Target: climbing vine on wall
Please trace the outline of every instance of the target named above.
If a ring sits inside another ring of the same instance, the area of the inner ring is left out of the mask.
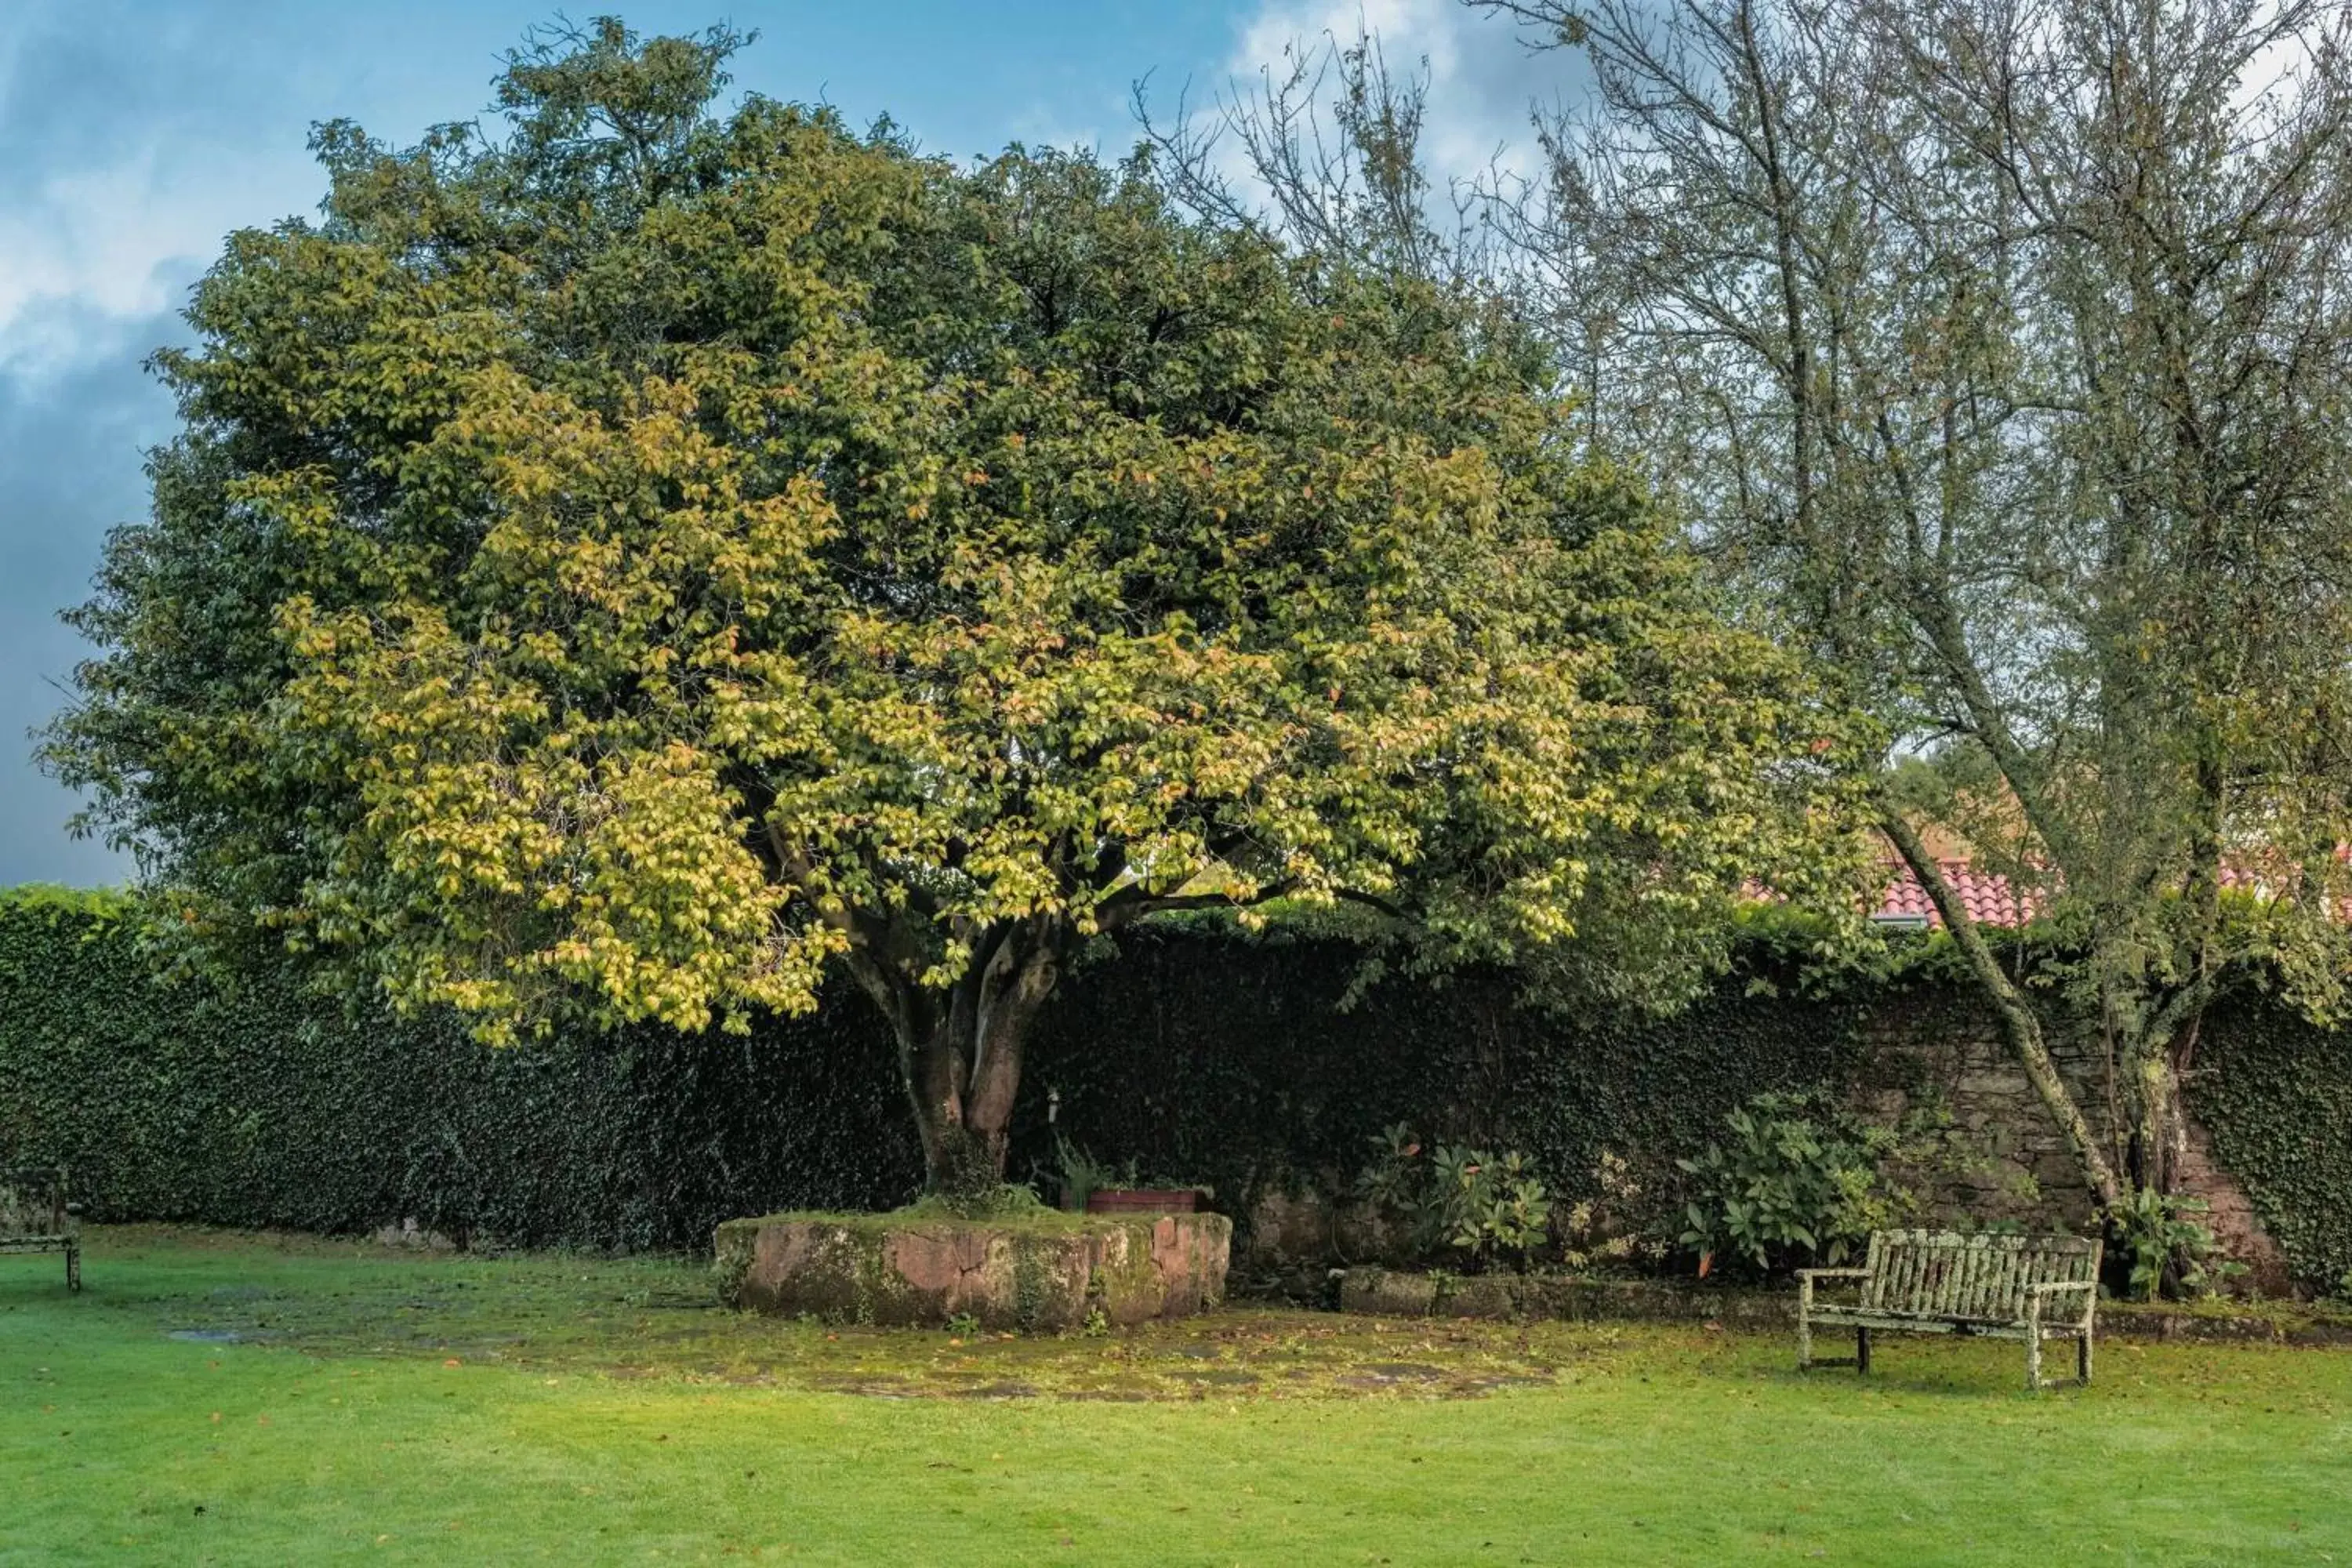
[[[491,1051],[450,1021],[348,1011],[268,968],[218,981],[159,979],[132,910],[110,896],[22,890],[0,895],[0,1158],[68,1162],[96,1215],[356,1231],[409,1218],[454,1235],[596,1247],[700,1247],[719,1219],[791,1207],[884,1207],[911,1196],[921,1176],[884,1032],[864,999],[843,987],[813,1018],[758,1018],[749,1037],[642,1028]],[[1884,1009],[1948,1006],[1929,966],[1829,989],[1807,984],[1791,944],[1761,932],[1712,995],[1676,1015],[1528,1009],[1509,975],[1473,971],[1434,983],[1393,974],[1361,987],[1363,951],[1336,936],[1194,921],[1134,928],[1090,954],[1042,1018],[1017,1121],[1013,1176],[1051,1171],[1055,1132],[1144,1176],[1211,1185],[1218,1206],[1244,1219],[1259,1194],[1349,1183],[1382,1127],[1405,1121],[1433,1137],[1523,1150],[1556,1193],[1580,1194],[1603,1150],[1629,1158],[1661,1202],[1677,1188],[1672,1163],[1717,1137],[1725,1112],[1758,1092],[1854,1082]],[[2208,1026],[2191,1101],[2305,1283],[2326,1289],[2352,1266],[2352,1036],[2317,1031],[2256,1000],[2221,1009]]]
[[[2298,1283],[2315,1290],[2334,1290],[2352,1266],[2352,1032],[2320,1028],[2254,996],[2219,1006],[2206,1020],[2187,1092],[2191,1110],[2209,1130],[2219,1162],[2245,1186],[2265,1227],[2286,1254]]]

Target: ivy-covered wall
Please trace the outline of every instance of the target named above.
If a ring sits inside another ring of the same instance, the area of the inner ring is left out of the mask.
[[[864,998],[845,988],[812,1018],[761,1020],[749,1037],[685,1037],[652,1028],[490,1052],[443,1020],[352,1019],[268,973],[235,986],[157,982],[131,927],[100,900],[0,895],[0,1157],[70,1163],[97,1215],[353,1231],[401,1221],[537,1246],[700,1247],[719,1219],[794,1206],[887,1206],[913,1194],[921,1170],[886,1036]],[[1814,1086],[1943,1098],[1966,1118],[2026,1121],[1972,1010],[1933,978],[1836,998],[1798,995],[1760,953],[1706,1003],[1664,1020],[1628,1016],[1571,1023],[1517,1007],[1507,977],[1471,973],[1442,984],[1388,981],[1342,1009],[1358,954],[1335,941],[1183,926],[1134,930],[1075,970],[1045,1014],[1024,1080],[1013,1174],[1051,1168],[1055,1131],[1148,1178],[1204,1183],[1244,1223],[1262,1195],[1346,1182],[1384,1125],[1525,1150],[1556,1185],[1575,1192],[1606,1148],[1657,1178],[1713,1137],[1725,1110],[1759,1090]],[[2352,1263],[2352,1037],[2316,1032],[2258,1005],[2224,1010],[2210,1024],[2191,1100],[2307,1288],[2330,1288]],[[2024,1129],[2016,1157],[2049,1163],[2039,1124]],[[1920,1042],[1969,1039],[1948,1061]]]
[[[1576,1186],[1605,1149],[1659,1171],[1709,1142],[1727,1110],[1759,1091],[1847,1082],[1860,1065],[1868,1008],[1860,1001],[1745,994],[1749,973],[1737,974],[1710,1000],[1666,1019],[1630,1016],[1571,1023],[1517,1006],[1509,977],[1475,971],[1440,982],[1390,980],[1342,1008],[1360,954],[1343,942],[1147,926],[1123,934],[1118,952],[1078,970],[1052,1005],[1025,1074],[1017,1157],[1051,1164],[1045,1128],[1048,1096],[1058,1091],[1060,1128],[1096,1155],[1138,1162],[1140,1175],[1210,1184],[1221,1196],[1353,1178],[1382,1127],[1402,1121],[1423,1136],[1523,1150],[1553,1182]]]
[[[352,1231],[401,1221],[527,1244],[698,1247],[720,1218],[799,1206],[886,1206],[912,1195],[921,1169],[885,1033],[866,1000],[845,986],[814,1017],[761,1019],[748,1037],[644,1028],[492,1052],[445,1020],[352,1019],[268,972],[242,977],[235,988],[154,979],[131,926],[98,900],[21,895],[0,900],[0,1154],[68,1162],[98,1215]],[[1262,1192],[1348,1182],[1384,1125],[1521,1148],[1571,1185],[1607,1147],[1663,1168],[1706,1142],[1724,1111],[1752,1092],[1842,1079],[1858,1049],[1855,1005],[1726,996],[1667,1021],[1574,1029],[1515,1006],[1505,977],[1471,973],[1437,986],[1393,981],[1341,1008],[1359,955],[1343,942],[1182,928],[1137,931],[1072,973],[1043,1018],[1024,1081],[1013,1175],[1052,1170],[1055,1131],[1148,1178],[1206,1184],[1244,1221]]]
[[[2352,1031],[2322,1029],[2257,998],[2238,1000],[2217,1009],[2205,1023],[2186,1091],[2191,1109],[2206,1130],[2221,1164],[2245,1188],[2269,1235],[2286,1254],[2297,1283],[2309,1289],[2352,1295]]]

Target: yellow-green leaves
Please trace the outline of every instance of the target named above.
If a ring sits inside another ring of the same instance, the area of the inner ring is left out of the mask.
[[[155,523],[122,538],[88,621],[108,649],[59,744],[116,823],[162,850],[172,873],[416,1003],[454,1003],[495,1037],[574,1014],[683,1026],[810,1004],[824,964],[848,950],[919,991],[953,985],[1014,924],[1041,950],[1165,907],[1269,898],[1377,900],[1453,956],[1516,954],[1576,937],[1645,984],[1705,955],[1652,928],[1710,929],[1759,882],[1802,891],[1851,860],[1835,720],[1781,652],[1715,619],[1643,498],[1575,458],[1571,430],[1505,317],[1473,299],[1330,268],[1176,214],[1143,173],[1049,153],[956,174],[808,112],[761,101],[681,135],[655,166],[539,137],[403,154],[336,137],[337,203],[323,228],[238,237],[197,296],[198,349],[168,360],[189,424],[159,465]]]

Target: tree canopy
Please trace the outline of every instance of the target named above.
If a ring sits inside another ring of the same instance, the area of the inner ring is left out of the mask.
[[[456,124],[397,150],[338,122],[315,136],[332,184],[322,218],[234,235],[189,309],[197,345],[158,356],[184,426],[153,458],[153,516],[117,532],[82,626],[100,646],[49,754],[201,920],[258,926],[415,1005],[455,1005],[493,1038],[568,1019],[658,1018],[685,1028],[812,1004],[827,964],[844,963],[892,1020],[936,1184],[995,1178],[1027,1021],[1077,941],[1172,908],[1350,900],[1454,958],[1575,945],[1625,991],[1673,984],[1759,880],[1801,897],[1852,871],[1850,730],[1787,652],[1717,616],[1667,520],[1618,471],[1579,458],[1538,342],[1495,300],[1295,251],[1255,226],[1191,217],[1167,199],[1149,163],[1018,150],[971,169],[920,156],[892,131],[753,95],[718,113],[733,34],[641,40],[613,21],[520,49],[497,89],[506,132]]]

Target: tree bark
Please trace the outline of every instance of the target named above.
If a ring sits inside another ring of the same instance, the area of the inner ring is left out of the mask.
[[[916,1120],[925,1162],[927,1192],[952,1197],[972,1197],[1002,1184],[1029,1026],[1057,980],[1066,934],[1050,921],[1034,921],[992,925],[976,932],[972,956],[962,975],[945,989],[925,986],[913,965],[886,963],[871,952],[853,947],[849,966],[889,1021],[898,1045],[901,1075]]]

